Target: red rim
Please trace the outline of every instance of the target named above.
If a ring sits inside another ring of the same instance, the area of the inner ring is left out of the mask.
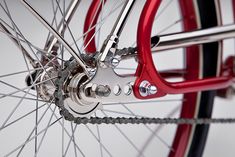
[[[175,151],[173,152],[171,151],[169,155],[171,157],[179,157],[184,156],[189,148],[190,142],[193,130],[193,126],[191,125],[179,125],[177,129],[174,141],[172,146]],[[195,73],[195,70],[199,71],[200,66],[199,59],[200,55],[199,53],[200,49],[199,46],[193,46],[186,49],[186,68],[187,72],[185,76],[186,81],[187,80],[191,80],[196,79],[200,77],[198,73]],[[194,5],[192,0],[181,0],[179,1],[182,14],[182,17],[185,17],[183,21],[183,26],[185,31],[194,30],[192,29],[197,29],[198,27],[195,10]],[[194,115],[196,115],[197,100],[198,94],[196,93],[187,93],[189,94],[184,94],[184,100],[188,100],[183,102],[182,107],[180,118],[194,118]]]

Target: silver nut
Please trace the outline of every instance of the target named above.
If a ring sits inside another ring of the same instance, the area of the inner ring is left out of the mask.
[[[158,91],[156,86],[150,84],[148,81],[145,80],[141,82],[139,89],[140,95],[144,97],[151,95],[158,93],[156,92]]]

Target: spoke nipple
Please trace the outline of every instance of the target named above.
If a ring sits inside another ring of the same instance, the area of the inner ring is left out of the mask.
[[[155,85],[151,85],[148,81],[145,80],[141,82],[139,89],[140,95],[144,97],[151,95],[153,95],[157,93],[157,91],[158,91],[156,86]]]

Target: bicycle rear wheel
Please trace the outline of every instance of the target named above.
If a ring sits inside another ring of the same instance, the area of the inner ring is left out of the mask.
[[[1,42],[6,52],[13,52],[6,54],[0,63],[2,67],[10,67],[6,69],[1,67],[1,105],[5,105],[0,112],[1,135],[0,133],[0,155],[15,156],[78,156],[76,155],[86,156],[164,156],[169,154],[169,156],[200,156],[203,151],[209,126],[192,126],[186,125],[178,126],[178,130],[175,126],[162,127],[165,125],[129,125],[125,126],[121,125],[77,125],[69,121],[65,121],[57,111],[59,108],[55,106],[53,101],[49,102],[45,102],[35,90],[30,88],[25,88],[25,77],[31,72],[33,68],[28,61],[23,59],[27,56],[21,54],[22,49],[18,50],[4,45],[12,44],[8,39],[9,35],[5,32]],[[206,117],[210,117],[212,109],[214,95],[213,91],[199,93],[193,93],[182,95],[147,101],[140,101],[127,104],[103,104],[103,109],[98,110],[94,116],[105,116],[117,117],[121,116],[130,117],[185,117],[189,118]],[[12,32],[11,36],[28,49],[32,49],[31,55],[35,58],[38,57],[38,61],[43,64],[38,68],[44,72],[49,67],[54,66],[60,70],[63,66],[64,61],[69,59],[71,55],[65,51],[63,46],[58,43],[58,49],[54,49],[57,53],[47,53],[44,48],[47,31],[31,14],[24,16],[27,12],[19,3],[19,1],[1,1],[1,22]],[[220,24],[217,1],[209,0],[206,2],[202,0],[195,1],[191,0],[168,1],[164,0],[161,4],[161,7],[156,16],[155,28],[153,31],[153,35],[157,34],[172,33],[179,31],[185,31],[215,26]],[[216,75],[219,65],[220,43],[213,43],[199,46],[195,46],[185,49],[173,50],[177,53],[174,55],[172,51],[153,54],[156,65],[159,69],[159,57],[164,53],[172,57],[171,62],[178,56],[178,61],[182,63],[178,66],[187,70],[181,73],[181,79],[192,80]],[[104,1],[98,1],[99,5],[102,9],[97,22],[98,24],[96,29],[90,37],[97,39],[96,44],[97,49],[87,49],[93,51],[98,51],[103,41],[109,32],[108,24],[110,27],[115,20],[121,7],[125,1],[108,2],[104,5]],[[47,2],[28,1],[37,9],[39,13],[45,16],[48,21],[52,21],[52,26],[57,29],[59,24],[59,19],[63,19],[65,11],[69,4],[66,0]],[[73,43],[74,49],[85,49],[90,47],[89,40],[85,44],[81,41],[75,42],[81,36],[86,36],[81,31],[82,25],[75,22],[82,21],[85,17],[84,10],[79,8],[85,8],[92,2],[82,1],[78,10],[77,14],[75,14],[66,32],[62,33],[64,37],[69,43]],[[132,27],[125,29],[120,41],[120,47],[135,45],[138,19],[137,12],[142,10],[142,6],[145,2],[138,1],[135,9],[126,26]],[[137,64],[134,59],[126,62],[124,61],[115,69],[117,73],[123,74],[131,72],[135,72]],[[31,19],[24,22],[20,19]],[[42,85],[42,81],[36,83]],[[17,14],[13,11],[18,9]],[[32,87],[37,85],[33,82]],[[175,68],[175,63],[171,65]],[[5,141],[10,141],[7,143],[2,143]],[[171,18],[166,16],[168,13]],[[169,59],[167,56],[164,61]],[[208,53],[212,51],[217,53]],[[111,13],[117,14],[112,16]],[[108,16],[109,20],[105,21]],[[172,22],[174,29],[171,27]],[[21,57],[20,61],[16,60]],[[47,64],[49,59],[50,64]],[[179,106],[176,104],[180,102]]]

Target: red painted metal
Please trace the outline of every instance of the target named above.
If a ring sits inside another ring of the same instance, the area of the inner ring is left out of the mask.
[[[150,40],[153,21],[158,8],[162,0],[157,0],[155,1],[147,1],[141,15],[139,24],[138,28],[137,41],[138,52],[139,64],[136,74],[137,78],[134,88],[134,92],[136,97],[142,99],[146,99],[163,96],[167,94],[180,94],[208,90],[225,88],[231,85],[233,82],[234,76],[222,76],[210,78],[202,79],[203,80],[196,79],[196,80],[173,83],[166,82],[160,75],[154,65],[151,52],[150,44]],[[146,97],[142,97],[139,93],[139,85],[143,80],[147,80],[158,88],[158,92],[154,95],[151,95]]]
[[[97,22],[100,12],[102,8],[102,0],[93,0],[87,13],[84,25],[84,34],[86,34],[86,36],[84,36],[84,45],[88,45],[87,46],[85,49],[86,53],[95,53],[97,51],[95,42],[95,38],[93,38],[93,37],[95,33],[96,28],[95,26]],[[106,1],[107,0],[104,0],[104,4]]]
[[[169,157],[178,157],[185,156],[187,150],[190,144],[190,140],[191,134],[193,134],[192,126],[190,125],[179,125],[176,132],[175,137],[172,144],[172,148],[176,151],[173,151],[169,152]],[[199,78],[200,61],[200,57],[201,53],[199,53],[200,49],[199,46],[192,46],[185,49],[186,53],[185,52],[186,63],[186,67],[185,67],[187,72],[184,76],[185,80],[193,80]],[[183,30],[186,31],[190,31],[196,29],[198,29],[198,26],[193,3],[193,0],[179,0],[179,1],[182,17],[185,17],[183,21]],[[180,117],[183,118],[194,118],[194,116],[198,113],[196,113],[198,93],[188,93],[186,95],[185,93],[183,99],[188,101],[183,101],[182,103],[182,107]]]

